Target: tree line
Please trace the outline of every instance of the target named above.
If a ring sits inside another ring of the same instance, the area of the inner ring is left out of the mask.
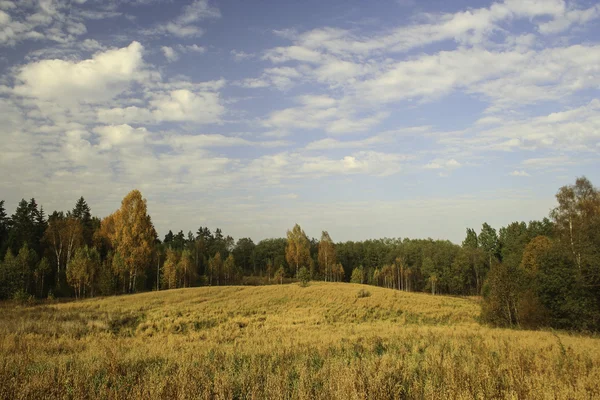
[[[284,238],[265,239],[255,244],[251,238],[234,239],[217,228],[214,232],[202,226],[195,232],[168,232],[161,241],[147,212],[146,201],[136,189],[123,198],[120,209],[102,219],[92,216],[90,208],[82,196],[68,212],[55,211],[47,217],[34,199],[21,201],[10,218],[0,200],[0,298],[63,296],[83,297],[206,285],[261,284],[278,283],[297,278],[330,281],[347,281],[381,286],[398,290],[438,294],[483,296],[482,318],[496,325],[533,327],[538,326],[597,330],[600,325],[600,193],[586,178],[578,178],[574,185],[564,186],[557,193],[557,207],[542,221],[514,222],[497,230],[485,222],[479,231],[468,228],[461,246],[446,240],[389,238],[335,243],[327,232],[323,231],[319,240],[308,237],[297,223]]]

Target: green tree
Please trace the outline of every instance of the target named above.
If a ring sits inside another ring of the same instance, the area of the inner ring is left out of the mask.
[[[298,279],[299,279],[302,286],[307,286],[309,281],[310,281],[310,273],[307,267],[301,267],[298,273]]]
[[[498,258],[499,247],[498,238],[496,230],[486,223],[484,223],[480,234],[478,238],[480,247],[484,250],[489,260],[489,266],[491,269],[492,260]]]
[[[238,264],[244,272],[248,274],[251,273],[257,275],[256,265],[255,258],[255,250],[256,246],[253,241],[249,238],[239,238],[233,250],[234,257]]]
[[[20,280],[21,275],[17,261],[9,247],[6,253],[3,261],[0,265],[0,299],[7,299],[12,298],[14,294],[20,290],[22,290],[23,284]]]
[[[34,277],[36,290],[36,294],[39,298],[44,296],[45,282],[45,278],[49,275],[51,271],[51,267],[49,262],[47,258],[43,257],[39,262],[36,267],[34,271]]]
[[[34,203],[29,203],[23,198],[18,204],[17,208],[11,219],[11,229],[9,235],[8,242],[13,254],[18,253],[25,243],[32,244],[35,240],[35,214],[33,211],[32,207]]]
[[[530,239],[528,230],[525,222],[513,222],[506,227],[502,227],[499,231],[499,236],[498,240],[502,262],[510,264],[512,266],[516,266],[520,264],[523,254],[523,252]]]
[[[519,299],[524,290],[524,281],[525,277],[520,269],[504,264],[496,262],[491,268],[483,289],[482,318],[487,321],[499,326],[510,326],[519,325]]]
[[[100,257],[98,252],[95,248],[91,248],[86,245],[77,249],[73,257],[67,265],[66,275],[68,284],[73,287],[77,298],[84,297],[88,294],[92,296],[94,295],[94,288],[100,267]]]
[[[75,207],[68,215],[79,221],[82,227],[82,237],[83,243],[87,244],[88,246],[92,244],[92,238],[94,231],[94,222],[91,215],[91,211],[89,206],[83,197],[80,197],[77,201]]]
[[[585,276],[585,280],[595,284],[600,284],[600,233],[600,194],[587,178],[581,177],[576,180],[575,185],[562,186],[556,196],[558,206],[550,213],[554,220],[558,238],[569,245],[570,251],[580,273]]]
[[[559,242],[554,244],[550,249],[539,257],[539,269],[537,273],[537,290],[540,301],[548,313],[550,326],[560,329],[592,330],[596,331],[600,329],[600,309],[593,289],[579,274],[579,268],[574,257],[569,243],[565,245]]]
[[[466,237],[464,240],[462,244],[463,248],[470,248],[474,249],[479,247],[477,234],[476,233],[474,229],[469,228],[468,227],[466,231],[467,233]]]

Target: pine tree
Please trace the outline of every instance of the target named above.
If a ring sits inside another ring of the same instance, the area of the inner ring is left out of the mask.
[[[35,203],[34,199],[32,199],[32,203],[28,203],[24,198],[19,203],[15,212],[11,218],[12,223],[12,227],[10,232],[8,241],[13,254],[18,254],[18,253],[25,243],[32,244],[35,239],[34,231],[35,233],[34,214],[32,212],[32,208]]]
[[[91,215],[91,211],[89,206],[83,197],[80,197],[77,201],[75,206],[69,215],[76,219],[81,223],[83,231],[83,240],[85,244],[90,245],[92,244],[92,238],[94,230],[94,222]]]
[[[8,237],[10,230],[10,219],[6,213],[5,206],[4,208],[5,201],[1,199],[0,204],[0,260],[2,260],[6,252],[8,244]]]

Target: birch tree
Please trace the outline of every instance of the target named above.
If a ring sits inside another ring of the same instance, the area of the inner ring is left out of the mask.
[[[318,247],[318,262],[321,269],[324,275],[325,281],[333,280],[333,270],[332,268],[337,262],[336,258],[335,245],[327,231],[323,231]]]
[[[286,259],[290,266],[295,266],[297,278],[299,270],[302,267],[309,268],[311,259],[310,254],[310,243],[306,235],[299,225],[296,223],[292,230],[287,230],[287,236]]]

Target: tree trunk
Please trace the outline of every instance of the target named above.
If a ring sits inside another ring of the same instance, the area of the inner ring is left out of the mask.
[[[509,301],[507,298],[506,303],[507,301],[507,306],[509,322],[510,326],[512,326],[512,314]]]
[[[571,247],[573,255],[577,263],[579,271],[581,272],[581,259],[580,254],[579,254],[575,251],[573,234],[573,230],[572,217],[569,217],[570,240]]]
[[[157,291],[161,290],[160,289],[159,285],[160,273],[160,256],[158,253],[157,260],[158,258],[157,267]]]

